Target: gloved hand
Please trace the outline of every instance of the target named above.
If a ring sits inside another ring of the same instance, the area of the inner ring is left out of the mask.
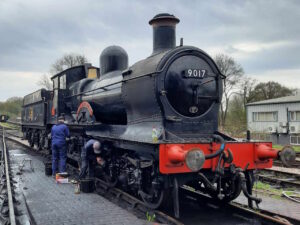
[[[106,166],[105,165],[105,161],[100,157],[97,157],[96,159],[98,164],[102,167]]]

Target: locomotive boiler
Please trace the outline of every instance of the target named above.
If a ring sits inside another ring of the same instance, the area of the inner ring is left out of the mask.
[[[261,201],[251,195],[254,170],[272,167],[272,159],[281,158],[287,164],[293,160],[295,156],[291,148],[287,147],[282,151],[273,150],[271,142],[253,142],[249,140],[240,142],[218,131],[218,114],[223,93],[222,84],[224,77],[211,57],[199,48],[192,46],[176,45],[176,29],[179,19],[172,15],[165,13],[157,15],[148,22],[153,28],[153,51],[150,56],[128,67],[128,56],[125,50],[118,46],[110,46],[103,51],[100,57],[100,68],[87,64],[70,68],[52,77],[53,91],[41,91],[25,96],[22,117],[22,125],[24,134],[32,146],[36,144],[40,148],[49,148],[50,144],[47,138],[52,125],[56,123],[57,117],[62,114],[66,117],[71,133],[68,152],[71,159],[79,160],[80,149],[86,139],[92,138],[97,139],[103,144],[102,155],[106,162],[102,175],[111,186],[119,186],[131,193],[138,196],[151,208],[158,208],[172,199],[176,216],[179,216],[178,189],[184,184],[221,201],[232,201],[243,191],[251,203]]]

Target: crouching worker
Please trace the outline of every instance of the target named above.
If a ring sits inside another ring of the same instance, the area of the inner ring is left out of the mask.
[[[99,141],[92,139],[86,143],[82,149],[81,154],[81,167],[79,176],[79,180],[86,177],[88,171],[88,176],[89,178],[93,178],[94,176],[95,168],[95,164],[97,163],[102,166],[104,165],[104,160],[100,157],[101,149],[101,144]]]

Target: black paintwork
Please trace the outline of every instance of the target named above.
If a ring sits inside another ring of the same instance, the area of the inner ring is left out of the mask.
[[[47,103],[51,98],[51,92],[44,89],[41,89],[31,94],[26,95],[23,100],[23,105],[21,117],[22,118],[21,123],[22,121],[23,126],[34,126],[45,127],[47,123]]]
[[[115,71],[121,71],[127,68],[128,66],[128,56],[126,52],[122,47],[118,46],[110,46],[105,49],[102,52],[100,56],[100,62],[101,74],[102,76],[110,72]]]
[[[172,174],[173,175],[160,174],[159,165],[159,150],[160,144],[169,143],[211,143],[213,134],[217,134],[226,141],[235,141],[234,139],[218,132],[218,114],[223,91],[222,81],[224,77],[211,57],[203,51],[193,46],[176,46],[175,27],[179,20],[170,14],[159,14],[149,22],[153,27],[153,52],[149,57],[137,62],[128,68],[128,56],[124,49],[115,45],[105,49],[100,57],[100,69],[97,68],[97,78],[88,77],[89,68],[95,68],[88,64],[70,68],[52,77],[54,84],[54,90],[47,92],[50,97],[40,99],[22,107],[24,112],[30,107],[34,107],[34,115],[45,115],[37,118],[39,123],[44,122],[39,128],[32,123],[23,123],[23,131],[31,146],[38,143],[39,147],[49,148],[50,143],[47,137],[51,130],[51,126],[57,122],[57,117],[63,114],[70,129],[71,135],[68,150],[68,157],[74,160],[79,160],[81,148],[86,140],[92,138],[100,140],[105,149],[103,157],[107,163],[104,169],[105,173],[113,178],[122,181],[122,185],[127,185],[135,193],[140,193],[143,197],[166,191],[170,191],[174,184],[175,178],[179,185],[195,181],[199,184],[197,173]],[[192,77],[186,73],[190,70],[204,71],[201,76]],[[214,172],[203,171],[209,178],[213,178]],[[27,114],[22,113],[22,121],[27,120]],[[159,195],[153,197],[160,205]],[[226,175],[234,177],[228,169]]]
[[[155,54],[138,62],[126,69],[128,61],[127,53],[121,47],[113,46],[106,48],[101,55],[100,59],[101,69],[101,78],[93,79],[87,78],[87,71],[91,64],[77,66],[64,71],[52,77],[53,80],[66,74],[66,89],[57,88],[58,95],[57,110],[54,116],[50,114],[53,107],[53,99],[46,101],[47,115],[47,124],[55,124],[58,115],[64,114],[70,126],[98,124],[98,126],[87,126],[86,134],[103,139],[110,139],[152,144],[166,143],[207,142],[211,141],[211,136],[218,128],[218,114],[222,93],[222,80],[223,76],[210,56],[198,48],[187,46],[175,47],[175,26],[179,21],[176,17],[166,14],[162,14],[153,18],[149,23],[153,25],[154,37],[162,41],[154,43]],[[78,112],[79,104],[85,101],[89,103],[93,111],[93,117],[78,121],[78,113],[83,113],[82,117],[87,116],[89,110],[85,109]],[[201,69],[207,72],[203,79],[187,78],[184,73],[189,69]],[[170,32],[169,29],[173,29],[172,35],[163,36],[163,32]]]
[[[179,19],[172,15],[165,13],[164,13],[156,15],[153,19],[152,18],[149,22],[150,26],[151,24],[153,28],[153,54],[156,54],[162,51],[170,49],[175,48],[176,44],[176,24],[179,23]]]

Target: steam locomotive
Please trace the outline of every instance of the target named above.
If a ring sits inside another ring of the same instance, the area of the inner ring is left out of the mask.
[[[182,40],[179,46],[176,46],[176,25],[180,20],[172,15],[165,13],[157,15],[148,22],[153,28],[153,51],[150,56],[128,67],[128,56],[125,50],[118,46],[109,46],[100,54],[100,69],[89,64],[72,67],[52,77],[54,91],[40,90],[24,97],[22,116],[22,131],[32,147],[37,145],[37,149],[50,149],[49,135],[52,125],[57,123],[58,116],[64,115],[71,132],[71,136],[68,146],[68,157],[74,160],[80,160],[80,150],[86,140],[90,138],[98,139],[103,145],[102,155],[106,162],[103,172],[106,180],[111,186],[117,185],[138,196],[150,207],[156,209],[172,199],[176,216],[179,216],[178,188],[185,184],[218,200],[227,202],[236,198],[243,191],[251,203],[261,201],[251,195],[253,180],[253,171],[257,169],[271,168],[273,159],[280,158],[286,163],[292,161],[294,156],[292,149],[287,147],[282,151],[273,150],[271,142],[253,142],[249,140],[240,142],[218,131],[218,113],[221,102],[224,77],[210,56],[199,48],[192,46],[184,46]]]

